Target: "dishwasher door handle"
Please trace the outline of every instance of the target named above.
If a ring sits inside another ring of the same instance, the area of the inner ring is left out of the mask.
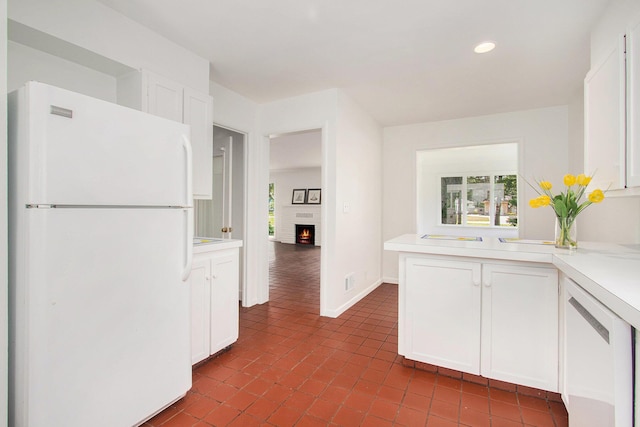
[[[610,343],[609,334],[609,330],[603,325],[583,306],[573,297],[570,297],[569,302],[576,310],[589,324],[606,342],[608,344]]]

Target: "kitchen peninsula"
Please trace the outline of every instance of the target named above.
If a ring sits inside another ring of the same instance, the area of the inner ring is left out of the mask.
[[[578,251],[557,250],[551,242],[511,239],[416,235],[406,234],[385,242],[384,249],[399,252],[399,331],[398,350],[405,358],[484,377],[562,394],[573,426],[582,412],[579,405],[595,407],[600,403],[610,409],[598,411],[608,420],[631,420],[633,388],[632,328],[640,328],[640,251],[637,247],[612,244],[581,242]],[[604,378],[608,384],[575,384],[587,378]],[[605,355],[592,364],[588,373],[583,363],[593,355]],[[579,390],[604,390],[600,396],[580,394]],[[601,376],[593,373],[600,369]]]

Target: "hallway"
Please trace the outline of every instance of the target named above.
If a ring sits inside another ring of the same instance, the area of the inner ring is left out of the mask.
[[[319,277],[320,249],[270,242],[270,303],[240,310],[240,338],[228,351],[197,367],[193,375],[193,387],[186,397],[147,422],[145,426],[181,427],[188,426],[438,426],[504,427],[519,426],[560,427],[569,424],[563,404],[552,399],[543,399],[403,366],[403,358],[397,355],[397,285],[383,284],[337,319],[319,317]]]

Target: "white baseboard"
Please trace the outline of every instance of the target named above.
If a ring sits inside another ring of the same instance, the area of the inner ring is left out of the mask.
[[[384,282],[379,279],[371,285],[355,295],[343,305],[334,310],[329,310],[320,314],[323,316],[335,318],[339,317],[342,314],[374,290],[381,284]]]
[[[383,277],[382,280],[383,283],[387,283],[399,285],[399,279],[396,277]]]

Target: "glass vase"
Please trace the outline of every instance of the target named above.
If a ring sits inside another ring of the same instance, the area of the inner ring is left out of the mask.
[[[566,217],[556,217],[555,228],[555,247],[565,249],[576,250],[578,246],[577,237],[577,231],[576,218]]]

